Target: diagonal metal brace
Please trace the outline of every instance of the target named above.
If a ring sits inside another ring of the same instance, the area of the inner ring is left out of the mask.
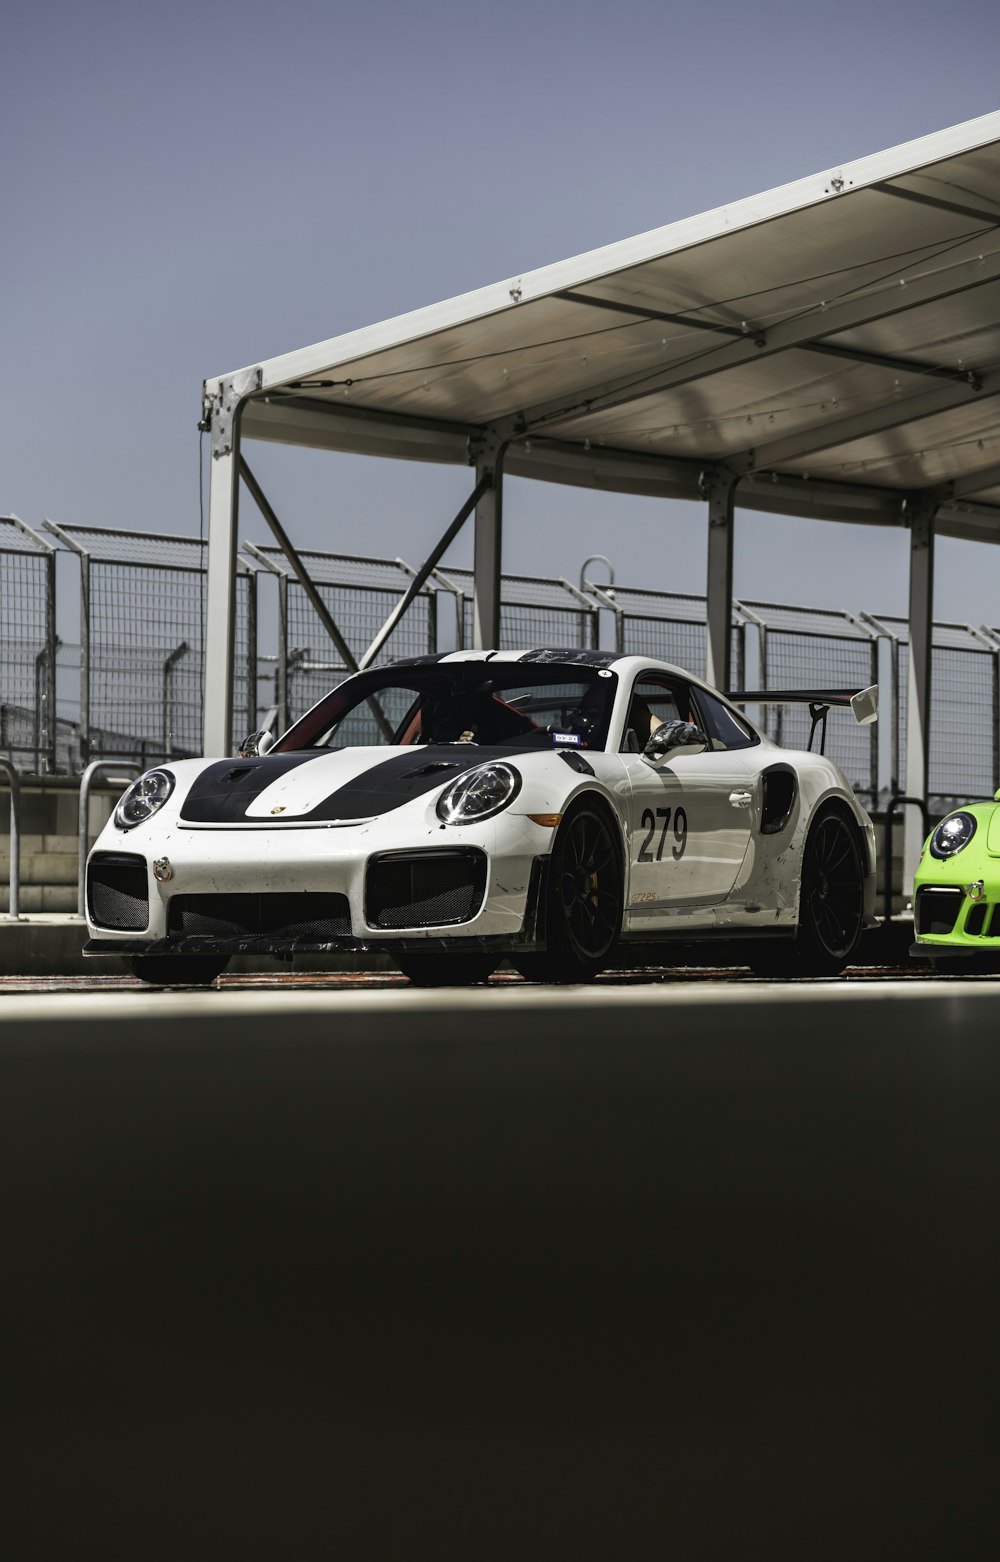
[[[486,472],[469,496],[431,553],[417,571],[400,601],[392,611],[360,660],[358,669],[363,670],[370,666],[452,542],[482,497],[492,485],[492,474]]]
[[[295,547],[285,532],[275,512],[242,454],[238,457],[240,475],[291,566],[293,571],[346,667],[355,674],[360,670],[358,662],[336,624]],[[369,702],[381,731],[387,742],[392,742],[392,730],[381,708],[373,698]]]

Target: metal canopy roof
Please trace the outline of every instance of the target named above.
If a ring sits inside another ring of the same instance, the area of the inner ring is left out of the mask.
[[[509,473],[614,490],[694,499],[704,467],[724,463],[741,475],[737,504],[767,511],[899,524],[901,495],[928,493],[941,500],[937,529],[952,535],[1000,539],[1000,113],[995,113],[883,153],[206,383],[206,395],[243,397],[242,437],[465,465],[469,438],[489,427],[512,440],[505,463]]]

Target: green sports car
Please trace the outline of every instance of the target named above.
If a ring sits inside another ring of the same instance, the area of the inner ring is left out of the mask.
[[[934,827],[924,844],[915,877],[914,920],[916,939],[910,953],[940,967],[953,962],[966,970],[971,960],[983,969],[1000,967],[1000,790],[994,801],[972,802],[948,814]]]

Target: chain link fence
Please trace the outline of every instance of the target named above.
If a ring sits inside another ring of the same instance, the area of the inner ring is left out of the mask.
[[[738,607],[756,635],[760,691],[827,690],[861,690],[878,682],[878,636],[874,630],[848,612],[741,600]],[[859,727],[849,710],[830,709],[827,720],[824,752],[838,764],[866,807],[875,807],[879,788],[879,726]],[[761,722],[771,738],[788,749],[808,748],[812,719],[807,705],[762,705]]]
[[[707,608],[706,598],[695,595],[608,584],[600,585],[584,579],[584,587],[599,604],[614,615],[615,649],[621,655],[642,655],[669,662],[700,677],[705,677]],[[737,612],[733,620],[731,650],[731,683],[734,688],[743,686],[745,675],[745,638],[743,621]]]
[[[305,589],[293,574],[281,549],[247,543],[246,550],[253,560],[278,578],[278,649],[272,686],[277,730],[282,730],[312,706],[349,672]],[[309,551],[298,554],[342,638],[357,661],[361,659],[410,584],[415,572],[403,561]],[[433,654],[438,647],[437,589],[432,586],[419,592],[375,659],[375,665],[408,656]]]
[[[500,611],[500,649],[507,650],[523,647],[598,648],[599,612],[596,602],[565,580],[521,575],[503,575],[501,583]],[[456,605],[456,649],[473,646],[474,630],[473,574],[470,570],[449,569],[433,571],[437,582],[454,594]]]
[[[3,608],[0,642],[0,753],[18,766],[38,773],[57,769],[55,722],[55,586],[54,549],[14,515],[0,517],[0,598]]]
[[[206,542],[192,538],[45,522],[46,528],[79,559],[81,583],[80,635],[79,754],[83,765],[96,758],[131,758],[143,763],[200,754],[204,673]],[[240,559],[237,574],[233,740],[239,742],[256,716],[256,572]]]
[[[0,752],[26,772],[78,772],[93,758],[129,759],[143,763],[198,754],[201,748],[206,543],[187,537],[44,523],[51,537],[80,560],[81,645],[64,645],[55,633],[55,551],[48,540],[10,516],[0,518]],[[906,791],[905,759],[908,628],[904,619],[759,602],[734,603],[731,687],[768,689],[859,688],[880,681],[882,718],[878,728],[858,728],[846,712],[830,711],[826,748],[870,808],[892,793]],[[246,544],[238,572],[233,745],[258,724],[282,730],[348,672],[322,620],[280,549]],[[665,659],[702,677],[705,667],[706,599],[692,594],[585,581],[581,590],[564,579],[508,574],[501,588],[501,647],[600,647],[604,612],[617,652]],[[1000,768],[1000,630],[937,622],[933,640],[930,781],[932,803],[993,794]],[[300,558],[351,654],[360,661],[415,576],[405,561],[309,551]],[[377,662],[468,647],[473,640],[473,576],[470,570],[437,569],[382,647]],[[807,746],[810,717],[803,706],[761,707],[765,728],[785,747]],[[258,635],[258,584],[261,577],[276,587],[276,623]]]
[[[945,812],[955,801],[993,797],[1000,774],[1000,639],[995,632],[957,623],[934,622],[931,653],[931,708],[929,720],[929,795],[932,811]],[[865,613],[865,619],[885,639],[889,669],[890,698],[883,702],[884,720],[891,723],[891,770],[895,791],[906,794],[906,706],[909,653],[909,626],[905,619],[891,615]]]

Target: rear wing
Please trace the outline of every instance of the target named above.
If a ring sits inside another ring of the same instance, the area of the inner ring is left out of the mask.
[[[826,718],[830,708],[850,708],[858,725],[870,725],[879,718],[879,686],[875,684],[859,691],[843,690],[791,690],[735,691],[728,696],[731,702],[738,705],[755,704],[808,704],[812,721],[808,746],[811,750],[817,727],[821,728],[820,753],[825,751]]]

